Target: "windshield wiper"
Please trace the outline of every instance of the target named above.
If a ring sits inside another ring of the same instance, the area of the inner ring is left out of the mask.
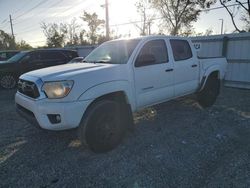
[[[96,62],[97,63],[105,63],[112,64],[112,62],[110,61],[105,61],[101,60]]]
[[[83,60],[85,61],[81,61],[87,63],[92,63],[96,64],[97,63],[101,63],[112,64],[112,62],[110,61],[98,60],[100,61],[91,61]]]

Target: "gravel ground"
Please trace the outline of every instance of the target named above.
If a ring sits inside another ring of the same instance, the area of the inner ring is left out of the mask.
[[[15,91],[0,91],[0,182],[0,187],[133,187],[211,187],[250,187],[250,90],[241,90],[229,88],[223,88],[221,94],[213,107],[204,110],[199,107],[192,97],[184,98],[158,105],[135,114],[136,127],[134,132],[128,133],[122,144],[111,152],[103,154],[95,154],[79,144],[75,131],[55,132],[49,132],[37,129],[21,118],[16,114],[13,100]]]

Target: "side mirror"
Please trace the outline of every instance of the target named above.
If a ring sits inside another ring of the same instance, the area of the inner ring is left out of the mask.
[[[150,65],[154,64],[156,61],[156,59],[154,55],[150,54],[145,54],[138,56],[138,57],[136,61],[135,66],[136,67],[138,67]]]

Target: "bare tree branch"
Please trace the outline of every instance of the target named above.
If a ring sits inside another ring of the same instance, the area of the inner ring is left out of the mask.
[[[222,0],[220,0],[221,5],[226,9],[230,16],[233,24],[235,28],[238,32],[242,32],[241,31],[237,26],[235,22],[234,17],[232,13],[229,9],[225,4],[225,3],[222,2]]]
[[[250,11],[240,2],[241,1],[236,0],[237,3],[241,5],[240,6],[248,12]]]

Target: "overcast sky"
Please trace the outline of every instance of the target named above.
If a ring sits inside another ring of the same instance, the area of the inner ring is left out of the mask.
[[[105,2],[105,0],[96,0],[98,1],[90,0],[0,0],[0,30],[4,30],[5,32],[10,33],[9,13],[11,14],[13,21],[14,34],[15,34],[17,41],[22,39],[33,46],[44,45],[46,41],[40,25],[41,22],[50,23],[59,23],[63,22],[66,23],[71,21],[75,17],[82,28],[86,27],[84,22],[79,18],[83,13],[84,10],[91,13],[96,12],[100,18],[105,19],[105,10],[101,7]],[[133,24],[120,26],[114,26],[124,23],[141,20],[137,13],[134,5],[137,0],[109,0],[110,20],[111,29],[117,34],[125,35],[129,33],[133,36],[139,35],[139,32]],[[217,10],[212,10],[207,13],[203,12],[198,20],[194,25],[196,32],[204,32],[208,29],[211,29],[215,32],[212,34],[220,34],[221,22],[219,19],[224,18],[224,30],[227,34],[234,30],[229,16],[224,9],[219,9]],[[153,25],[152,32],[158,32],[158,25],[160,21],[156,20]],[[218,3],[210,8],[222,6]]]

